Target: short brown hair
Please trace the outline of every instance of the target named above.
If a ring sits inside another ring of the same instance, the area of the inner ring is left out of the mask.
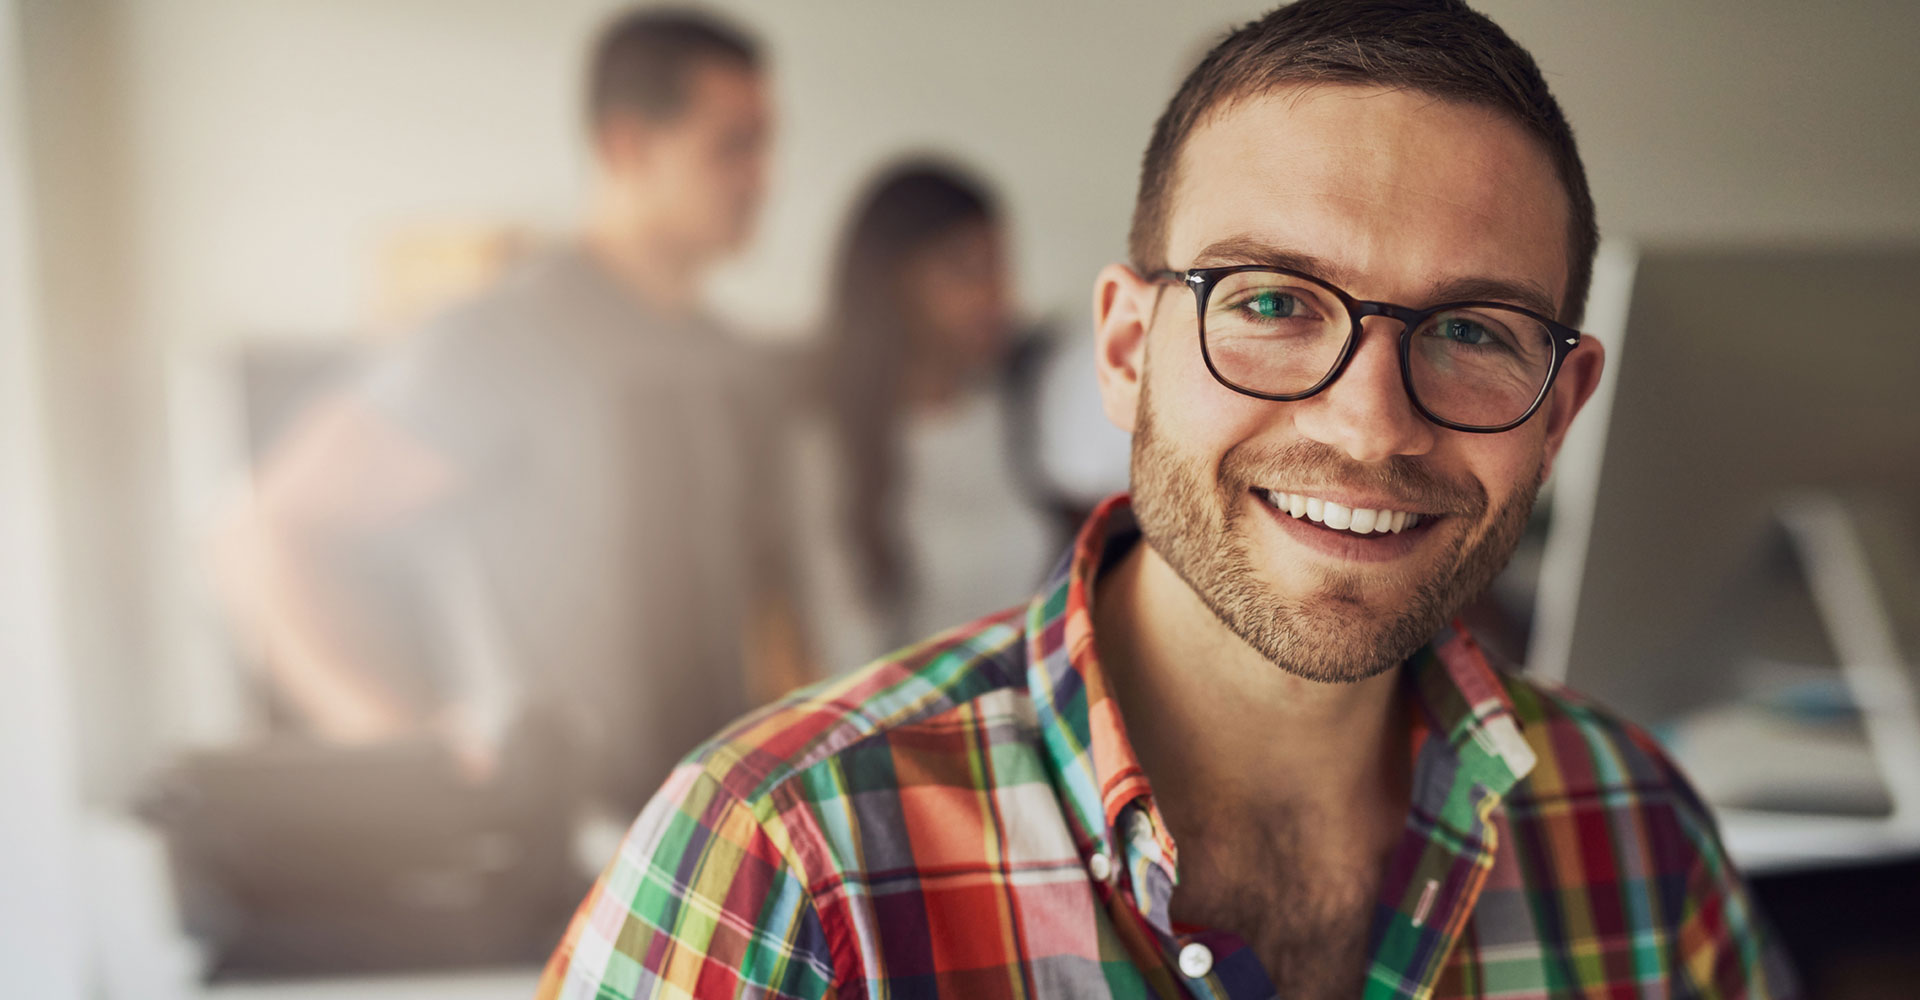
[[[1571,210],[1568,287],[1560,319],[1576,325],[1583,314],[1599,237],[1594,206],[1572,131],[1530,54],[1488,18],[1470,9],[1462,0],[1298,0],[1236,30],[1212,50],[1187,77],[1155,125],[1143,162],[1129,241],[1129,254],[1136,269],[1156,269],[1163,264],[1169,207],[1179,154],[1187,138],[1209,113],[1226,103],[1290,85],[1321,83],[1373,85],[1410,90],[1506,112],[1544,144],[1569,198]]]
[[[596,133],[610,116],[637,115],[653,122],[672,120],[685,109],[690,95],[692,74],[700,64],[717,62],[756,72],[762,63],[759,46],[748,34],[717,16],[693,8],[640,7],[618,15],[605,25],[595,43],[588,76],[587,112],[589,128]]]

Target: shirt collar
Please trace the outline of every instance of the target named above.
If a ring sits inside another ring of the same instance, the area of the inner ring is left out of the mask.
[[[1057,567],[1028,611],[1028,678],[1048,756],[1069,813],[1083,839],[1091,840],[1095,851],[1108,851],[1121,810],[1131,800],[1148,792],[1147,780],[1126,738],[1118,704],[1097,661],[1092,624],[1092,588],[1102,568],[1136,543],[1140,535],[1124,493],[1100,503],[1080,532],[1068,557]]]
[[[1118,703],[1100,667],[1095,650],[1092,617],[1093,587],[1102,570],[1139,541],[1140,533],[1125,494],[1100,503],[1028,611],[1028,679],[1047,753],[1069,814],[1093,850],[1106,851],[1115,840],[1122,810],[1149,791],[1148,780],[1127,740]],[[1407,660],[1419,704],[1414,745],[1416,803],[1464,834],[1478,831],[1493,804],[1533,768],[1536,758],[1521,735],[1504,685],[1468,632],[1457,620]],[[1422,780],[1435,760],[1444,761],[1447,780]],[[1428,737],[1444,739],[1440,754],[1421,754]],[[1163,842],[1172,863],[1172,843]]]

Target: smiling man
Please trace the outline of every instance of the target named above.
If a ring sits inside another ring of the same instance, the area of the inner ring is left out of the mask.
[[[1132,492],[1097,511],[1059,572],[1030,604],[945,635],[741,721],[686,760],[646,809],[554,956],[543,992],[560,996],[1335,997],[1785,996],[1792,987],[1694,792],[1648,736],[1574,696],[1495,669],[1453,616],[1506,564],[1566,431],[1599,379],[1603,349],[1577,331],[1598,235],[1572,133],[1531,58],[1494,25],[1457,2],[1302,0],[1232,34],[1190,75],[1157,124],[1143,167],[1127,266],[1109,266],[1096,281],[1097,368],[1108,417],[1134,434]]]

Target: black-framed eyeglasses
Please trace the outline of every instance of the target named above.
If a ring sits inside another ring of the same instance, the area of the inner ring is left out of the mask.
[[[1482,301],[1449,302],[1423,309],[1358,299],[1312,275],[1265,265],[1235,265],[1154,273],[1153,281],[1185,284],[1195,295],[1203,360],[1216,381],[1235,391],[1264,400],[1298,401],[1319,393],[1339,378],[1354,354],[1364,317],[1385,316],[1403,324],[1398,346],[1403,385],[1418,412],[1437,425],[1460,431],[1495,434],[1521,425],[1539,410],[1565,358],[1581,341],[1582,333],[1529,310],[1506,303]]]

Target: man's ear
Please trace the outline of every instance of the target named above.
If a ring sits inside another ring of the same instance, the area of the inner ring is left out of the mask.
[[[1144,376],[1147,337],[1159,291],[1125,264],[1108,264],[1096,278],[1093,307],[1096,330],[1096,369],[1104,410],[1110,421],[1125,432],[1133,433]]]
[[[1579,346],[1567,355],[1550,394],[1537,417],[1546,421],[1546,436],[1544,456],[1540,474],[1542,482],[1550,475],[1553,464],[1574,418],[1597,389],[1605,363],[1605,351],[1601,340],[1590,335],[1583,337]]]

